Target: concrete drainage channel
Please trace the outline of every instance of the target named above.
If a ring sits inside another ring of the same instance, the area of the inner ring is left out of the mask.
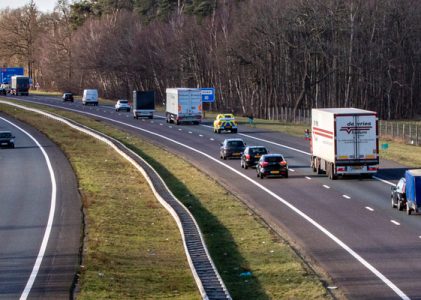
[[[155,196],[159,201],[169,212],[175,220],[181,233],[186,254],[188,261],[197,285],[203,299],[232,299],[221,278],[209,254],[202,235],[196,221],[193,216],[183,204],[175,197],[155,170],[142,158],[119,141],[104,134],[68,119],[51,114],[43,111],[4,101],[0,101],[0,103],[16,107],[25,110],[34,112],[45,116],[65,124],[72,128],[85,133],[107,144],[127,160],[144,176],[151,188]]]

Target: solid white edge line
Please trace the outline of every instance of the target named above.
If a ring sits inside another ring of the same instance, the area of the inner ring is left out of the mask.
[[[25,107],[20,105],[0,100],[0,102],[26,110],[35,112],[48,117],[52,119],[63,123],[74,129],[78,130],[99,140],[105,143],[114,149],[118,153],[131,163],[145,178],[159,202],[163,205],[174,218],[181,233],[183,244],[188,262],[198,287],[203,299],[208,299],[206,292],[191,258],[188,250],[183,228],[181,221],[177,213],[160,195],[156,190],[151,179],[144,169],[132,159],[132,158],[122,151],[109,140],[97,134],[91,129],[92,131],[77,126],[64,119],[38,109]],[[162,178],[150,164],[133,151],[122,144],[126,149],[135,155],[151,168],[161,181],[167,190],[180,205],[184,207],[186,212],[190,215],[196,227],[203,244],[206,253],[218,279],[221,285],[229,297],[226,299],[232,299],[210,255],[203,237],[203,235],[197,222],[189,210],[175,197]],[[19,299],[22,300],[27,299],[25,298],[27,297]]]
[[[389,221],[394,224],[399,226],[400,224],[400,223],[394,220]]]
[[[390,288],[402,299],[409,300],[410,298],[392,282],[367,261],[343,242],[329,231],[309,216],[299,209],[261,184],[250,178],[236,169],[199,150],[160,134],[123,122],[91,113],[73,109],[57,106],[57,108],[94,116],[119,124],[127,126],[161,138],[200,154],[230,170],[258,187],[282,203],[318,229],[342,248],[369,270]],[[32,110],[39,111],[36,109],[28,108],[21,105],[0,100],[0,103],[4,103],[13,106],[19,107],[28,110]],[[41,103],[34,103],[39,105]]]
[[[52,187],[51,196],[50,209],[47,224],[39,251],[31,273],[23,291],[20,297],[20,300],[24,300],[28,297],[37,276],[39,270],[41,266],[44,255],[47,247],[53,224],[54,217],[56,204],[56,194],[57,189],[55,175],[49,157],[44,149],[41,145],[32,135],[22,128],[15,124],[1,117],[0,118],[4,121],[10,124],[18,129],[32,139],[41,151],[46,161],[47,166],[50,174],[50,178]]]

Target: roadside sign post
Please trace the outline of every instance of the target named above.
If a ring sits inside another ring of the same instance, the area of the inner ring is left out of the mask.
[[[215,88],[201,88],[202,99],[202,103],[213,103],[215,100]],[[204,120],[205,116],[205,107],[203,104],[202,111],[202,117]]]

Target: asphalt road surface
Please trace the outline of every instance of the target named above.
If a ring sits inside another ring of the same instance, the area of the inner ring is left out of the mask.
[[[79,262],[79,252],[82,226],[81,203],[74,174],[66,158],[60,150],[44,136],[32,128],[0,113],[0,130],[9,130],[16,136],[14,149],[0,148],[0,290],[0,299],[69,299]],[[51,176],[46,157],[42,152],[40,146],[45,150],[53,172]],[[39,145],[31,138],[28,134],[35,138]],[[55,181],[56,191],[53,187]]]
[[[390,186],[403,175],[405,168],[392,162],[381,160],[381,168],[376,179],[344,178],[334,181],[329,180],[325,175],[315,175],[309,166],[308,142],[301,138],[244,126],[240,126],[238,134],[213,134],[210,122],[200,125],[177,125],[165,123],[164,118],[157,116],[152,120],[135,120],[130,113],[117,113],[110,106],[84,107],[78,100],[74,103],[62,103],[58,97],[29,96],[19,98],[22,102],[31,101],[79,112],[135,134],[180,155],[217,180],[242,199],[278,231],[281,235],[287,234],[291,243],[302,253],[306,260],[323,269],[332,279],[333,286],[337,287],[344,295],[351,299],[421,299],[421,215],[408,216],[404,213],[391,208],[390,195]],[[239,160],[222,161],[219,157],[219,145],[225,138],[240,137],[249,145],[266,145],[272,153],[282,153],[289,163],[290,171],[288,179],[257,179],[255,169],[241,170]]]

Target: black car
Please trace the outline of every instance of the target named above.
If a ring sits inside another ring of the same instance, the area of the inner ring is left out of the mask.
[[[405,192],[406,180],[405,178],[401,178],[397,184],[397,185],[392,187],[391,190],[391,200],[392,206],[393,208],[397,207],[400,211],[406,208],[406,194]]]
[[[257,172],[257,177],[260,177],[262,180],[264,177],[275,176],[281,176],[288,179],[288,166],[286,161],[281,154],[266,154],[262,155],[258,162],[258,164],[256,168]]]
[[[14,140],[15,138],[10,131],[0,131],[0,146],[4,146],[8,147],[13,148],[15,147]]]
[[[69,101],[72,102],[74,101],[73,93],[69,92],[64,92],[62,98],[63,98],[63,102]]]
[[[221,144],[220,153],[220,158],[225,160],[228,158],[240,158],[245,148],[245,144],[243,140],[238,138],[233,138],[235,139],[225,139],[223,143]]]
[[[247,146],[244,151],[241,157],[241,167],[246,169],[249,167],[253,167],[257,165],[258,161],[262,155],[267,154],[268,154],[268,151],[266,147],[262,146]]]

